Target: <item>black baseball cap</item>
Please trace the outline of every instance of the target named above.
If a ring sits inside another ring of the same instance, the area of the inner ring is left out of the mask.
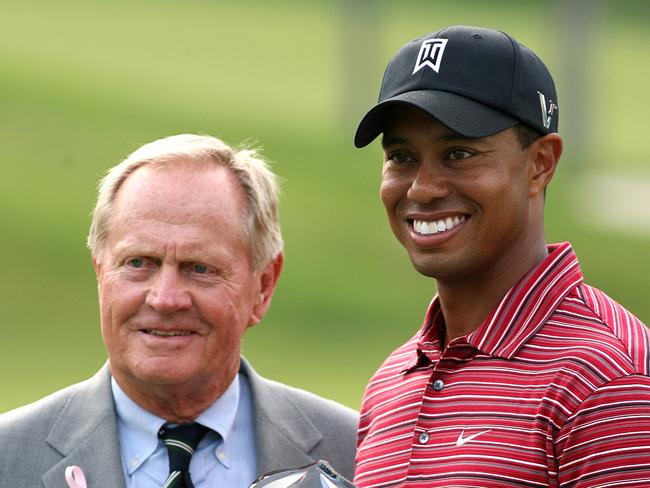
[[[365,114],[356,130],[354,145],[359,148],[368,145],[382,132],[387,109],[396,104],[412,105],[428,113],[455,132],[468,137],[483,137],[495,134],[521,122],[543,134],[558,132],[558,110],[556,90],[549,70],[537,55],[505,33],[485,28],[456,25],[415,39],[400,49],[387,66],[382,83],[378,103]]]

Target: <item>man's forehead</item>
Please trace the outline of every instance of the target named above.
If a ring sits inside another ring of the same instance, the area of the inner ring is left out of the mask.
[[[239,221],[245,217],[246,207],[245,195],[237,179],[227,167],[215,165],[201,168],[189,165],[159,166],[149,166],[138,169],[126,179],[116,194],[110,225],[111,228],[119,223],[123,225],[140,225],[148,220],[171,225],[214,225],[225,220]]]
[[[162,256],[171,253],[187,258],[193,257],[199,261],[201,257],[205,258],[206,250],[214,252],[223,250],[223,246],[218,246],[219,240],[215,239],[205,240],[205,230],[200,228],[192,228],[192,226],[186,226],[179,232],[165,232],[174,229],[163,226],[143,228],[130,227],[122,229],[115,229],[114,233],[109,233],[112,253],[116,255],[133,253],[157,256]]]

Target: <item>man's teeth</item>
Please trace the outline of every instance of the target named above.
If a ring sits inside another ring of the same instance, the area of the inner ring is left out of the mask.
[[[151,335],[166,337],[179,336],[187,336],[192,334],[191,332],[187,331],[167,331],[159,330],[150,329],[146,330],[146,332]]]
[[[456,216],[434,221],[428,221],[414,220],[413,223],[414,229],[418,234],[425,235],[434,234],[452,229],[453,228],[466,220],[466,216]]]

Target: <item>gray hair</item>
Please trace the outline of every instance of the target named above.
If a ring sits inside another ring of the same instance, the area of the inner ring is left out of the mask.
[[[141,167],[151,165],[162,165],[180,161],[199,162],[210,160],[231,170],[241,186],[246,197],[246,222],[244,228],[244,234],[249,246],[253,269],[259,270],[282,251],[283,243],[279,222],[278,200],[279,192],[277,177],[269,168],[268,164],[252,149],[235,150],[217,138],[202,135],[182,134],[159,139],[144,145],[133,152],[123,161],[109,170],[99,183],[97,202],[92,215],[92,221],[87,242],[93,258],[100,260],[104,249],[113,212],[114,201],[117,192],[128,176]]]

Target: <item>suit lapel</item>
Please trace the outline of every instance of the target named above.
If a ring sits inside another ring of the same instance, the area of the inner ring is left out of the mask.
[[[104,486],[109,487],[124,488],[125,484],[119,448],[116,419],[110,384],[110,375],[106,364],[95,376],[87,381],[78,391],[73,394],[53,426],[47,439],[48,444],[62,455],[63,459],[44,474],[42,480],[45,488],[66,488],[64,472],[67,466],[76,465],[83,469],[89,488]]]
[[[42,476],[44,488],[66,488],[64,473],[66,466],[79,465],[84,472],[89,488],[104,487],[125,488],[115,413],[110,385],[110,375],[106,364],[94,377],[90,379],[73,394],[50,431],[47,442],[64,457]],[[255,429],[257,456],[257,476],[272,471],[309,464],[317,461],[309,454],[323,437],[321,433],[287,393],[286,387],[260,377],[242,357],[241,371],[247,376],[251,389],[255,419]]]
[[[323,438],[322,434],[296,404],[291,399],[287,393],[285,388],[274,382],[263,378],[257,374],[246,360],[242,357],[240,370],[247,376],[251,387],[255,420],[255,430],[257,454],[257,477],[272,471],[310,464],[316,461],[309,454],[315,446]]]

